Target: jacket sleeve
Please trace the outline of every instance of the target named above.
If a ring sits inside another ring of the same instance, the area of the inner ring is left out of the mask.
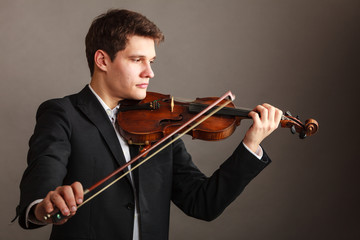
[[[174,169],[173,182],[172,201],[185,213],[190,216],[204,220],[211,221],[221,214],[227,206],[239,196],[249,182],[261,172],[271,161],[265,152],[261,160],[257,158],[244,147],[242,143],[238,146],[231,156],[221,165],[219,169],[215,171],[211,177],[207,177],[199,171],[192,161],[190,156],[186,151],[182,141],[179,141],[174,144]]]
[[[36,124],[34,132],[29,142],[29,150],[27,160],[28,165],[25,171],[20,184],[20,203],[17,209],[19,217],[19,223],[21,227],[26,228],[25,220],[26,210],[30,203],[37,199],[41,199],[45,197],[49,191],[53,190],[58,186],[62,185],[63,180],[67,172],[66,168],[71,149],[70,145],[71,129],[66,113],[62,105],[60,100],[50,100],[39,106],[36,117]],[[35,228],[40,226],[29,223],[29,228]]]

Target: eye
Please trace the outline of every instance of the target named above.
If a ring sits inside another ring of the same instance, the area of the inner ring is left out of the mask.
[[[135,62],[141,62],[141,58],[133,58],[132,61]]]

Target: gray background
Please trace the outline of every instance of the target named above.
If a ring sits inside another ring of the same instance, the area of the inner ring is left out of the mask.
[[[209,223],[187,217],[176,208],[172,208],[170,239],[360,239],[359,172],[360,160],[358,150],[359,125],[358,99],[360,23],[360,0],[265,0],[211,1],[207,0],[163,1],[108,0],[104,1],[46,1],[0,0],[1,93],[0,97],[1,115],[1,198],[0,239],[47,239],[50,227],[29,231],[22,230],[17,224],[8,224],[14,216],[19,196],[18,186],[26,164],[27,142],[33,130],[36,109],[40,103],[49,98],[60,97],[81,90],[90,79],[84,51],[84,37],[93,18],[110,8],[125,8],[141,12],[156,23],[166,35],[166,41],[157,48],[158,59],[154,67],[156,77],[151,82],[150,90],[186,98],[222,95],[225,91],[230,90],[237,96],[235,105],[245,107],[253,107],[259,103],[268,102],[301,117],[302,121],[311,117],[320,122],[320,131],[316,136],[301,140],[290,134],[289,129],[279,129],[263,142],[263,146],[274,161],[254,180],[243,193],[218,219]],[[245,131],[249,127],[250,121],[243,121],[241,125],[229,139],[214,144],[184,137],[189,150],[200,168],[207,174],[211,174],[232,151],[241,140]]]

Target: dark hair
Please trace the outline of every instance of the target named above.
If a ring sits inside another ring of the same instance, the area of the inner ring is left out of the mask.
[[[141,14],[127,10],[123,10],[113,9],[95,18],[90,27],[85,39],[86,51],[86,55],[91,75],[92,76],[94,72],[94,55],[96,51],[100,49],[106,52],[110,57],[112,62],[114,60],[118,51],[124,50],[128,41],[128,37],[134,35],[152,38],[157,43],[158,43],[164,40],[164,35],[156,25]]]

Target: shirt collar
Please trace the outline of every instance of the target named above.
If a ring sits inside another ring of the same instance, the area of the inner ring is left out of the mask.
[[[106,112],[110,119],[115,118],[117,112],[120,106],[120,104],[119,104],[113,109],[112,109],[109,107],[107,105],[101,98],[92,88],[89,83],[89,85],[88,85],[93,94],[94,94]]]

